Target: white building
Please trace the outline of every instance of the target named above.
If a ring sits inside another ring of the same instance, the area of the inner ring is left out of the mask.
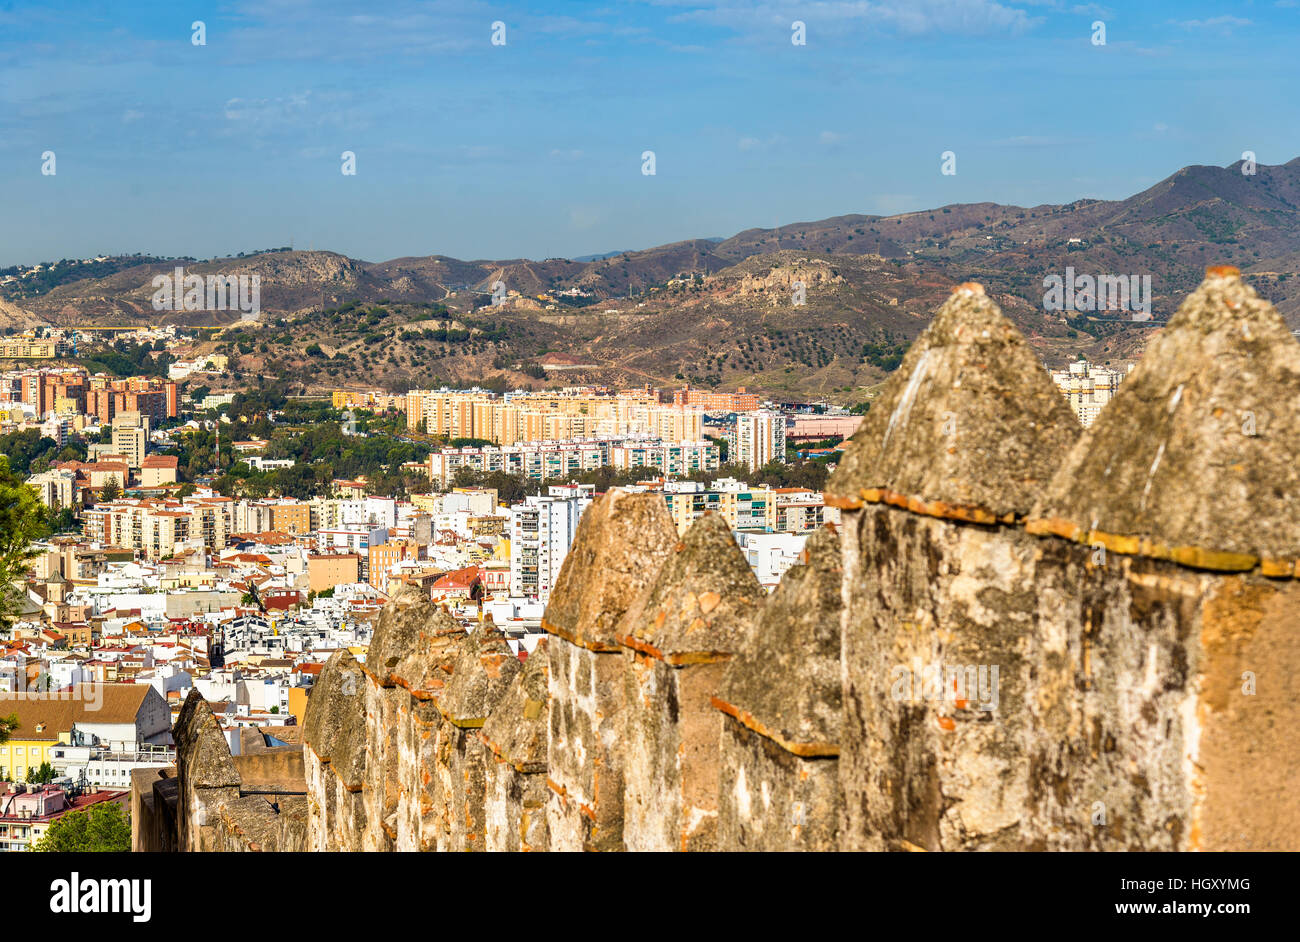
[[[1128,364],[1124,370],[1098,366],[1081,359],[1068,364],[1067,369],[1051,371],[1051,376],[1084,427],[1090,427],[1102,409],[1114,396],[1123,380],[1133,368],[1133,364]]]
[[[734,535],[741,550],[760,583],[769,591],[777,585],[786,571],[798,561],[808,537],[808,533],[767,533],[736,531]]]
[[[512,596],[535,598],[544,603],[548,601],[566,555],[573,541],[582,513],[594,498],[594,485],[552,485],[545,496],[530,496],[521,504],[511,508],[510,526],[511,554],[510,575]]]
[[[786,448],[786,419],[781,413],[771,410],[759,410],[752,412],[737,413],[734,424],[727,431],[728,453],[728,462],[742,465],[756,471],[772,461],[785,462]]]

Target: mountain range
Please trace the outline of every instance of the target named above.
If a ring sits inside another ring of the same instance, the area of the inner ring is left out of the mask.
[[[1100,362],[1138,357],[1147,340],[1212,264],[1232,264],[1297,327],[1300,315],[1300,230],[1300,162],[1299,158],[1278,166],[1188,166],[1129,199],[1020,207],[989,203],[961,204],[890,216],[848,215],[577,259],[462,260],[437,255],[367,262],[326,251],[277,251],[184,264],[187,274],[260,275],[261,325],[240,324],[237,312],[156,312],[151,305],[153,276],[176,268],[174,260],[110,259],[111,274],[67,281],[34,297],[0,289],[0,326],[171,323],[222,328],[204,346],[238,355],[231,381],[257,373],[313,388],[368,383],[394,387],[498,378],[504,383],[692,383],[727,388],[743,385],[780,396],[858,401],[870,394],[955,283],[980,280],[1049,364],[1082,354]],[[1044,310],[1044,278],[1068,268],[1084,274],[1151,275],[1153,324],[1143,324],[1103,313]],[[491,304],[495,288],[505,303]]]

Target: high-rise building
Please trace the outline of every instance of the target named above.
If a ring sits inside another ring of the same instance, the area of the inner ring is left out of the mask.
[[[734,423],[727,431],[728,453],[728,462],[742,465],[756,471],[772,461],[784,463],[786,459],[786,421],[784,415],[772,410],[759,410],[745,413],[738,413]]]
[[[146,429],[137,424],[131,422],[128,414],[120,414],[113,419],[112,434],[112,445],[114,453],[126,457],[128,465],[135,470],[142,469],[148,438]]]
[[[564,560],[573,541],[582,513],[594,498],[594,485],[552,485],[545,496],[530,496],[510,510],[510,595],[535,598],[544,603],[548,601]]]
[[[1132,363],[1124,370],[1102,367],[1081,359],[1068,364],[1067,369],[1050,371],[1052,378],[1085,428],[1090,427],[1102,409],[1114,396],[1120,384],[1132,368]]]

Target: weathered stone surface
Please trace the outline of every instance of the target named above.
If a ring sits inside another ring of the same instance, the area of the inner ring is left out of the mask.
[[[1028,756],[1037,716],[1032,705],[1064,696],[1073,678],[1058,668],[1037,674],[1041,629],[1038,625],[1037,541],[1016,528],[969,525],[878,504],[845,514],[842,531],[844,564],[843,655],[844,731],[839,766],[846,810],[840,845],[847,850],[897,850],[1015,849],[1030,847],[1042,836],[1043,822],[1028,813],[1032,772]],[[1062,617],[1078,619],[1077,601]]]
[[[716,849],[720,756],[721,716],[713,705],[727,660],[746,643],[766,595],[737,546],[725,521],[716,514],[706,514],[694,523],[660,569],[654,581],[628,611],[619,639],[628,649],[626,683],[624,840],[628,850],[701,851]]]
[[[1058,831],[1071,833],[1072,843],[1049,839],[1049,846],[1144,849],[1293,849],[1300,845],[1300,804],[1282,798],[1300,768],[1300,756],[1290,732],[1300,718],[1293,682],[1300,659],[1300,587],[1292,580],[1300,550],[1296,457],[1300,447],[1300,349],[1276,313],[1230,269],[1213,268],[1148,350],[1086,437],[1072,450],[1027,525],[1028,531],[1076,540],[1043,539],[1037,578],[1041,634],[1059,657],[1058,701],[1041,710],[1040,725],[1055,734],[1034,757],[1035,779],[1043,783]]]
[[[443,609],[432,602],[428,595],[411,585],[403,585],[381,611],[367,652],[364,669],[382,687],[401,686],[417,699],[432,699],[446,685],[448,670],[443,653],[464,635],[463,631]]]
[[[549,713],[547,817],[552,849],[562,851],[623,851],[623,748],[621,728],[624,703],[624,664],[621,655],[597,652],[557,639],[548,651],[550,703]]]
[[[545,809],[548,791],[546,777],[549,664],[547,653],[548,639],[543,639],[528,658],[479,734],[489,752],[485,806],[486,820],[486,849],[490,851],[524,851],[548,849],[549,838]]]
[[[1035,543],[1013,524],[1025,515],[1081,429],[1062,397],[1019,333],[975,284],[959,287],[919,339],[853,441],[852,456],[837,471],[827,491],[847,500],[842,537],[842,660],[844,724],[839,768],[845,811],[840,845],[847,850],[1011,848],[1032,842],[1033,824],[1022,817],[1029,788],[1026,754],[1033,717],[1026,709],[1035,645]]]
[[[303,850],[308,844],[306,789],[296,747],[261,750],[249,757],[233,758],[212,711],[197,690],[191,690],[172,730],[177,747],[176,792],[176,847],[188,851]],[[154,785],[152,808],[158,813],[171,804],[165,792]],[[267,795],[249,795],[239,770],[241,761],[256,777],[249,787]],[[292,770],[290,779],[275,782],[266,772]],[[164,844],[170,843],[166,826],[157,826]],[[293,753],[294,762],[285,762],[287,752]]]
[[[719,850],[836,850],[842,806],[837,766],[842,724],[840,650],[840,622],[842,569],[839,535],[828,525],[809,537],[801,563],[791,568],[763,606],[756,629],[727,666],[714,705],[724,713],[719,804]]]
[[[174,852],[178,850],[176,833],[178,784],[176,771],[174,767],[165,769],[151,768],[138,768],[131,771],[131,802],[132,852]]]
[[[838,755],[842,724],[840,660],[840,626],[842,570],[839,532],[825,525],[809,537],[800,563],[790,568],[762,607],[757,626],[727,668],[717,699],[750,718],[743,721],[798,755]]]
[[[229,750],[218,725],[206,702],[197,690],[191,690],[173,727],[173,738],[177,747],[177,775],[179,782],[177,817],[178,848],[187,851],[216,850],[218,839],[216,813],[224,803],[238,798],[240,781]]]
[[[1300,346],[1278,313],[1230,268],[1213,268],[1161,331],[1084,438],[1067,456],[1034,514],[1030,529],[1106,546],[1110,552],[1137,553],[1202,568],[1233,571],[1263,566],[1265,575],[1295,577],[1300,559],[1300,356]]]
[[[623,850],[623,753],[619,739],[624,706],[623,661],[615,635],[627,609],[650,582],[678,538],[660,494],[631,494],[614,488],[586,509],[546,610],[543,625],[557,643],[549,647],[548,825],[553,850]]]
[[[368,850],[428,850],[436,847],[436,835],[445,831],[435,822],[440,806],[439,791],[444,784],[436,773],[439,732],[444,724],[436,702],[451,677],[456,649],[466,634],[445,611],[412,587],[404,586],[381,612],[363,668],[367,675],[364,716],[367,748],[363,802],[362,848]]]
[[[309,698],[303,733],[305,771],[309,786],[308,819],[308,846],[314,850],[359,850],[364,829],[364,803],[360,793],[364,785],[367,754],[365,713],[367,677],[354,657],[346,650],[332,656],[322,670]]]
[[[323,668],[309,698],[304,724],[303,742],[321,761],[331,764],[331,770],[350,790],[359,791],[363,783],[365,762],[365,676],[359,664],[350,652],[344,650],[332,655]]]
[[[916,512],[986,523],[1024,517],[1057,468],[1062,454],[1081,432],[1077,420],[1024,338],[976,283],[959,286],[910,349],[898,370],[893,373],[848,446],[826,489],[828,500],[843,507],[882,502],[911,507]]]
[[[523,667],[489,617],[460,645],[456,655],[451,678],[438,705],[444,721],[441,731],[446,743],[439,745],[437,774],[445,786],[438,799],[445,803],[446,832],[437,836],[437,849],[454,851],[480,851],[485,849],[485,805],[487,751],[478,733]]]
[[[192,689],[183,704],[173,729],[173,739],[178,749],[178,768],[188,788],[210,788],[239,787],[240,781],[229,748],[222,734],[220,727],[207,704],[197,689]]]
[[[547,718],[549,703],[549,663],[548,652],[551,642],[547,639],[542,639],[512,680],[507,691],[483,726],[481,736],[493,754],[521,772],[530,773],[544,773],[546,769]]]
[[[307,800],[300,796],[273,796],[247,795],[223,804],[218,811],[217,842],[211,849],[220,852],[301,852],[307,850]]]
[[[624,613],[654,574],[678,538],[662,496],[651,493],[630,493],[614,488],[587,507],[565,560],[544,616],[546,630],[569,641],[594,650],[619,651],[615,636]]]

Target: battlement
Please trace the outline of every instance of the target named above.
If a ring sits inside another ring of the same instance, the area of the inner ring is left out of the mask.
[[[844,522],[818,532],[772,595],[761,592],[719,518],[704,516],[680,540],[658,496],[611,490],[586,511],[543,619],[548,637],[522,665],[489,621],[468,634],[418,592],[404,589],[383,611],[364,665],[344,653],[329,660],[310,699],[303,739],[305,846],[315,849],[570,850],[1300,850],[1300,805],[1287,797],[1300,767],[1300,704],[1289,692],[1300,665],[1300,347],[1277,313],[1230,269],[1216,267],[1151,343],[1149,351],[1090,429],[1083,430],[1022,337],[977,284],[959,286],[883,388],[826,489]],[[159,796],[152,813],[178,807],[181,849],[291,849],[298,832],[250,801],[250,789],[200,703],[187,705],[177,725],[179,797]]]

